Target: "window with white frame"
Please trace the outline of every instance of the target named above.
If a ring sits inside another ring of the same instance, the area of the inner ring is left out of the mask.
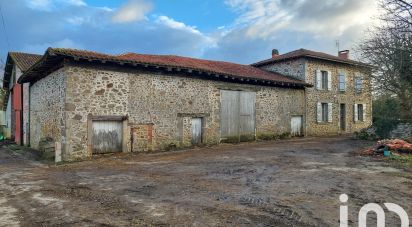
[[[362,122],[366,120],[366,104],[360,104],[356,103],[355,105],[354,103],[354,121],[357,122],[361,121]]]
[[[332,103],[320,102],[318,102],[317,105],[317,121],[318,123],[325,122],[332,122]]]
[[[339,91],[345,91],[346,89],[346,78],[345,74],[339,74],[338,78],[339,80],[339,82],[338,87]]]
[[[331,72],[329,71],[320,70],[316,70],[316,89],[319,90],[331,90],[332,81],[331,76]]]

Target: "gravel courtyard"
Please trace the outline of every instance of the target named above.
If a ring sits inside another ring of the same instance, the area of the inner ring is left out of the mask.
[[[371,143],[344,137],[330,137],[328,138],[303,138],[287,140],[233,145],[223,145],[212,147],[165,153],[149,154],[120,154],[97,157],[92,160],[55,166],[36,161],[30,155],[14,151],[5,146],[0,149],[0,226],[218,226],[339,226],[339,194],[346,193],[349,197],[349,225],[356,224],[360,207],[367,203],[374,202],[381,205],[386,202],[396,203],[404,208],[411,218],[412,212],[412,168],[401,164],[386,162],[370,157],[359,157],[353,153]],[[399,223],[399,218],[391,212],[386,211],[387,226],[394,226]],[[370,220],[373,224],[374,215],[370,215]]]

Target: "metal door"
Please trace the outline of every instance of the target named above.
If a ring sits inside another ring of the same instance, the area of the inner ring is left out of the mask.
[[[303,135],[302,132],[302,116],[293,116],[291,119],[291,136],[299,136]]]
[[[254,138],[255,132],[255,106],[256,96],[255,92],[237,91],[221,90],[221,138],[224,139],[236,140],[238,141],[242,138]]]
[[[197,145],[202,143],[202,119],[200,118],[192,118],[192,145]]]
[[[93,153],[101,153],[122,152],[122,135],[123,127],[121,121],[93,121],[92,125],[93,131]]]

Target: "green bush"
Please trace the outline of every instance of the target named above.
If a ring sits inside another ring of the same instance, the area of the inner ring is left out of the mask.
[[[396,128],[399,123],[400,115],[400,107],[399,102],[396,98],[388,96],[383,96],[373,101],[373,125],[375,129],[375,132],[379,138],[388,138],[390,131]]]

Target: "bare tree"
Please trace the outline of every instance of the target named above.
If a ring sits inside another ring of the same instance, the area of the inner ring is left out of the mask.
[[[373,86],[376,94],[387,95],[394,95],[399,99],[402,118],[412,118],[412,25],[412,3],[404,0],[381,0],[380,7],[383,11],[380,20],[379,26],[372,27],[369,31],[366,38],[360,43],[358,48],[363,59],[375,66],[372,75]]]
[[[0,86],[3,86],[3,81],[5,66],[6,64],[3,59],[0,58]]]

